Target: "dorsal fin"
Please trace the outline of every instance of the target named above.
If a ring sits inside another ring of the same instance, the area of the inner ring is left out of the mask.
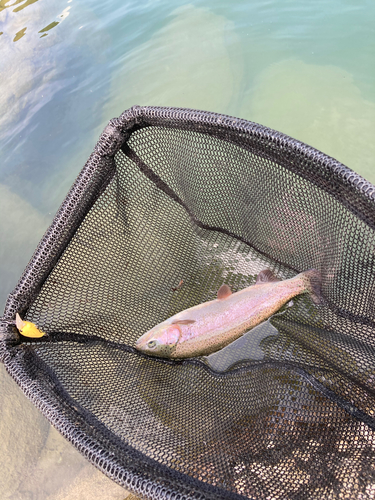
[[[228,297],[232,294],[232,292],[230,288],[227,284],[223,284],[219,289],[217,293],[217,298],[221,300],[222,299],[224,299]]]
[[[186,325],[190,324],[195,323],[195,320],[192,320],[187,319],[183,320],[176,320],[171,323],[172,324],[177,324]]]
[[[264,270],[262,270],[258,275],[256,279],[256,284],[260,284],[270,282],[276,282],[281,280],[275,276],[271,270],[267,269]]]

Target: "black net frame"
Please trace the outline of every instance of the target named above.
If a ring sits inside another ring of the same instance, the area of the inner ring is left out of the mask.
[[[294,139],[256,123],[213,113],[184,109],[135,106],[109,122],[8,300],[1,321],[0,357],[7,370],[26,395],[50,421],[88,460],[119,484],[145,498],[373,498],[375,494],[375,331],[374,310],[375,284],[375,187],[338,161]],[[274,316],[235,350],[206,359],[160,360],[134,351],[134,339],[172,313],[211,298],[225,280],[236,290],[253,283],[254,275],[266,266],[285,279],[311,267],[321,271],[324,304],[316,309],[307,297],[297,298],[293,306]],[[37,341],[21,337],[13,326],[16,312],[49,333]],[[186,280],[180,292],[177,285],[183,276]],[[261,338],[256,347],[251,338]]]

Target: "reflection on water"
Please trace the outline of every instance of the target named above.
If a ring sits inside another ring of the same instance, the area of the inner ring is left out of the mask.
[[[22,10],[26,7],[34,3],[39,0],[27,0],[22,3],[22,0],[18,0],[12,4],[7,0],[3,0],[5,1],[0,2],[0,12],[7,8],[11,8],[17,5],[19,6],[11,10],[14,14]],[[52,22],[47,26],[39,31],[39,33],[44,33],[41,38],[48,35],[44,32],[46,32],[59,24],[62,20],[66,18],[69,14],[70,7],[67,7],[62,13],[58,15],[59,21]],[[27,28],[27,26],[18,31],[13,38],[13,42],[17,42],[19,40],[25,35]],[[12,18],[11,14],[7,20],[9,26],[14,18]],[[17,16],[17,22],[19,19]],[[2,31],[0,34],[4,33]]]
[[[119,1],[111,2],[73,1],[0,0],[0,73],[7,76],[0,81],[0,145],[2,152],[0,167],[0,230],[2,243],[0,253],[0,297],[1,307],[78,172],[89,155],[98,137],[108,120],[133,104],[148,104],[192,107],[225,113],[259,122],[298,138],[336,158],[374,182],[375,97],[372,22],[375,4],[361,0],[357,2],[261,2],[197,0],[188,5],[182,1],[157,0],[153,2]],[[99,497],[93,485],[99,485],[102,475],[86,468],[86,462],[42,419],[1,368],[0,383],[10,384],[0,405],[2,445],[1,456],[7,456],[0,474],[0,489],[7,499],[79,499]],[[253,358],[261,357],[264,344],[274,342],[273,326],[267,322],[231,347],[249,349]],[[120,499],[126,495],[110,489],[112,482],[105,480],[100,498]],[[17,441],[13,432],[15,420],[18,426]]]
[[[26,7],[38,1],[39,0],[27,0],[22,3],[23,0],[18,0],[12,4],[9,0],[0,1],[0,12],[8,8],[10,9],[18,4],[18,7],[12,9],[12,13],[16,13],[23,10]],[[63,10],[60,14],[58,14],[59,21],[54,21],[49,24],[45,28],[41,29],[38,33],[43,33],[51,29],[59,24],[69,15],[69,11],[71,7],[69,6]],[[24,18],[24,22],[29,21],[29,18],[16,17],[11,14],[9,14],[6,19],[7,23],[7,31],[8,35],[12,30],[13,24],[16,25]],[[13,43],[17,41],[23,37],[28,27],[26,27],[19,31],[18,31],[13,39]],[[34,16],[31,20],[32,25],[35,18],[35,10],[34,12]],[[72,0],[68,0],[69,4]]]
[[[12,10],[14,11],[12,12],[17,12],[23,9],[29,5],[36,2],[38,0],[17,0],[12,2],[12,0],[1,0],[0,3],[0,12],[5,9],[10,8],[17,6],[19,6]]]
[[[21,30],[17,32],[13,40],[14,42],[17,41],[22,38],[25,34],[27,28],[26,27]]]

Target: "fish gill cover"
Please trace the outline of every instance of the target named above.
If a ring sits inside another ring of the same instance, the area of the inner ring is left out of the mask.
[[[334,159],[280,133],[251,122],[217,114],[176,108],[133,107],[108,125],[13,292],[9,296],[2,321],[1,357],[8,371],[47,419],[102,471],[123,486],[145,498],[232,498],[271,499],[372,498],[375,493],[375,358],[374,283],[375,261],[375,188]],[[300,295],[276,314],[227,347],[207,357],[173,360],[147,356],[133,348],[137,339],[149,329],[182,310],[215,298],[219,288],[226,283],[234,293],[254,283],[257,275],[267,267],[281,280],[313,268],[321,273],[323,304],[316,306],[308,295]],[[47,334],[34,339],[18,335],[14,325],[16,313]]]

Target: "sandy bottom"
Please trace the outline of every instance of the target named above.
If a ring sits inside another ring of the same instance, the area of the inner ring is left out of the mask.
[[[0,488],[2,500],[123,500],[127,498],[137,498],[108,478],[93,466],[64,438],[51,426],[45,418],[26,398],[16,384],[6,372],[4,367],[0,364],[0,391],[2,395],[0,410],[0,455],[2,459],[2,466],[0,470]]]

